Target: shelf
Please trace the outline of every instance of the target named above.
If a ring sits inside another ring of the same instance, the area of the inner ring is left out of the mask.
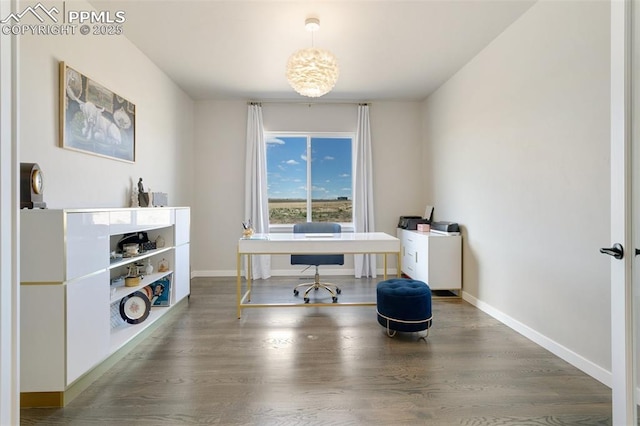
[[[151,284],[156,281],[173,273],[172,269],[164,272],[154,273],[142,277],[140,284],[134,287],[127,287],[123,284],[118,286],[114,286],[110,287],[116,289],[115,295],[111,295],[110,304],[116,302],[124,297],[137,291]]]
[[[109,269],[113,269],[122,266],[127,265],[134,262],[148,258],[155,255],[167,252],[174,248],[171,246],[158,249],[150,250],[140,254],[138,256],[126,257],[115,259],[110,259]]]
[[[109,353],[111,354],[128,342],[161,317],[170,311],[170,307],[152,307],[146,320],[138,324],[130,324],[126,323],[111,329],[111,335]]]

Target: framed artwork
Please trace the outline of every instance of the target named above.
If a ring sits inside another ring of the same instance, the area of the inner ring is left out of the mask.
[[[135,162],[135,124],[136,114],[135,105],[123,97],[113,92],[60,61],[60,147],[127,162]]]

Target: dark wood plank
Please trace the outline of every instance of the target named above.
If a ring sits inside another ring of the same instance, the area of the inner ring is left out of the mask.
[[[311,308],[269,308],[244,310],[240,321],[235,316],[235,278],[194,279],[189,306],[156,331],[66,407],[59,409],[21,409],[21,425],[76,425],[390,425],[611,425],[611,396],[610,389],[460,299],[434,299],[434,324],[426,341],[413,334],[399,334],[391,340],[376,320],[375,307]],[[276,278],[256,281],[254,300],[296,301],[291,288],[301,281],[296,278]],[[333,280],[342,284],[341,300],[375,300],[375,280],[340,277]],[[324,302],[331,299],[320,290],[315,296]]]

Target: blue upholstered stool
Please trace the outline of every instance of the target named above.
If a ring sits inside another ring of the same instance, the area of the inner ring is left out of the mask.
[[[417,332],[430,329],[432,322],[432,297],[430,288],[426,283],[417,280],[396,278],[380,282],[377,286],[377,317],[379,324],[386,327],[388,336],[393,337],[397,331],[406,332]]]

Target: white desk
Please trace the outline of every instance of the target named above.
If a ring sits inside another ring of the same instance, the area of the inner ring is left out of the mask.
[[[333,306],[365,306],[376,305],[372,302],[354,303],[315,303],[311,304],[293,303],[280,303],[254,304],[250,303],[251,291],[251,261],[252,255],[266,254],[270,255],[297,254],[384,254],[384,279],[387,279],[387,254],[396,254],[398,275],[400,276],[401,267],[400,252],[400,239],[381,232],[365,233],[309,234],[297,233],[256,234],[249,238],[241,238],[238,243],[237,256],[237,308],[238,318],[241,318],[241,308],[298,306],[302,307]],[[247,257],[247,291],[242,295],[242,276],[241,271],[242,255]]]

